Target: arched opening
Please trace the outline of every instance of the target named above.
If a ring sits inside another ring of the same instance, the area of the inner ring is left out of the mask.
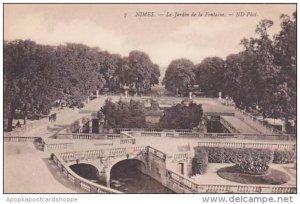
[[[117,163],[111,168],[110,175],[110,187],[123,192],[130,193],[173,193],[172,191],[165,187],[160,183],[149,176],[145,174],[147,170],[146,165],[142,161],[135,159],[126,159],[128,160],[123,160]]]
[[[99,178],[99,173],[98,169],[94,166],[90,164],[82,163],[78,163],[80,164],[75,164],[70,166],[71,169],[79,176],[92,181],[94,182],[98,182]]]

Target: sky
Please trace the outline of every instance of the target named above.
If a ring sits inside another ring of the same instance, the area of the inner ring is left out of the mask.
[[[4,40],[29,39],[41,44],[59,45],[68,42],[84,44],[124,56],[128,56],[129,52],[133,50],[138,50],[146,52],[154,63],[159,64],[162,73],[173,59],[186,58],[197,64],[206,57],[218,56],[225,59],[227,55],[241,51],[242,47],[239,43],[242,38],[254,36],[255,26],[263,19],[269,19],[274,21],[274,25],[270,31],[271,36],[280,30],[280,14],[286,14],[291,15],[296,9],[296,4],[241,4],[188,4],[184,5],[172,4],[113,4],[4,4]],[[155,16],[147,16],[141,17],[137,16],[137,12],[153,12]],[[178,16],[174,18],[175,12],[189,14],[189,16]],[[236,17],[238,12],[249,16]],[[218,14],[216,16],[206,15],[206,12]],[[197,16],[190,16],[194,12]],[[167,17],[167,11],[171,16]],[[203,16],[198,16],[199,12]]]

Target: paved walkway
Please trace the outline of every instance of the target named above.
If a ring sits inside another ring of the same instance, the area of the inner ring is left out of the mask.
[[[35,148],[33,143],[29,143],[5,142],[4,145],[5,152],[4,163],[4,192],[7,193],[74,193],[83,192],[81,189],[76,187],[69,182],[62,176],[61,171],[57,171],[55,165],[53,165],[49,159],[49,154],[39,151]]]

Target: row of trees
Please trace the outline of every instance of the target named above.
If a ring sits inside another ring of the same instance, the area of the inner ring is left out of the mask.
[[[147,126],[145,116],[146,109],[144,104],[138,101],[132,100],[129,102],[123,101],[119,101],[115,103],[110,100],[106,100],[105,105],[99,110],[104,114],[106,123],[108,128],[146,128]],[[203,112],[202,105],[193,103],[186,105],[183,103],[181,103],[164,110],[164,114],[161,118],[159,124],[157,124],[157,128],[168,129],[191,129],[198,126],[202,119]]]
[[[176,94],[187,94],[190,86],[197,84],[206,95],[211,96],[218,96],[219,91],[230,97],[232,97],[238,107],[250,107],[254,105],[259,107],[264,116],[279,117],[283,117],[287,119],[290,115],[295,115],[296,101],[296,13],[294,13],[292,18],[287,15],[281,15],[281,29],[278,34],[272,37],[267,33],[273,22],[269,20],[262,20],[257,26],[255,32],[257,37],[248,39],[242,39],[240,44],[244,47],[244,51],[234,54],[228,55],[225,60],[218,57],[210,57],[206,58],[199,64],[195,65],[190,61],[186,59],[180,59],[172,61],[168,67],[163,82],[166,88]]]
[[[160,74],[158,65],[154,64],[146,53],[138,51],[134,51],[130,52],[128,57],[122,57],[119,55],[101,51],[97,48],[90,47],[80,44],[70,44],[55,46],[41,45],[29,40],[5,41],[4,44],[4,115],[8,120],[8,130],[12,130],[12,121],[18,110],[24,117],[24,123],[26,122],[26,118],[29,113],[40,115],[47,115],[56,100],[66,101],[67,106],[79,106],[92,92],[106,88],[110,91],[115,91],[121,89],[125,85],[138,92],[144,92],[150,89],[152,85],[157,84],[159,79]]]

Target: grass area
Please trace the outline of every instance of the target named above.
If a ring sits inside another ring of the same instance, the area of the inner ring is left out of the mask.
[[[253,175],[244,173],[240,173],[235,166],[232,166],[228,167],[222,168],[217,171],[218,176],[219,176],[224,179],[235,182],[243,184],[254,184],[275,185],[280,185],[288,182],[290,178],[287,174],[278,170],[272,169],[270,168],[267,174],[263,175]]]

